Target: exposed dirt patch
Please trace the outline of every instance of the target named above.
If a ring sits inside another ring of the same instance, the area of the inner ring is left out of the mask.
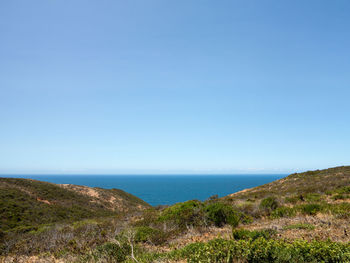
[[[50,201],[38,198],[36,198],[37,201],[50,205],[51,205],[51,202]]]
[[[62,184],[58,185],[60,186],[67,189],[72,190],[81,194],[89,196],[95,198],[99,198],[99,194],[98,191],[93,188],[84,186],[73,185],[69,184]]]

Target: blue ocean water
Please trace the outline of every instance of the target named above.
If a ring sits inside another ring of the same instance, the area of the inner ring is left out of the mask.
[[[154,206],[159,205],[170,205],[179,202],[195,199],[204,201],[211,196],[216,194],[220,197],[245,189],[268,183],[286,176],[280,174],[266,175],[255,175],[251,174],[249,175],[22,175],[0,176],[4,177],[29,178],[49,182],[61,184],[73,184],[94,187],[108,188],[109,189],[114,188],[121,189],[135,195]]]

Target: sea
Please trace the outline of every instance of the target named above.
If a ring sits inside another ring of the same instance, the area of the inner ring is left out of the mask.
[[[220,197],[237,192],[244,189],[262,185],[287,176],[286,174],[247,174],[241,175],[237,174],[233,175],[199,175],[194,175],[7,175],[1,175],[0,177],[27,178],[59,184],[69,184],[82,185],[92,187],[97,187],[110,189],[115,188],[123,190],[136,196],[142,199],[153,206],[162,205],[171,205],[175,203],[194,199],[203,201],[214,195],[218,195]]]

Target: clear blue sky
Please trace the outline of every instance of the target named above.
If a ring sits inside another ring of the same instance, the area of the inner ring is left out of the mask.
[[[276,0],[229,1],[183,0],[170,1],[60,0],[9,0],[0,2],[0,173],[171,173],[184,172],[229,173],[233,172],[252,173],[288,172],[350,164],[350,0],[331,1],[311,0],[284,1]]]

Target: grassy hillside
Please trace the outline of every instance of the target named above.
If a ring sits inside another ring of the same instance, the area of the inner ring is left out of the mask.
[[[329,191],[346,186],[350,186],[350,166],[343,166],[322,170],[318,170],[292,174],[282,179],[260,186],[229,195],[224,198],[228,200],[247,199],[260,199],[268,196],[275,195],[280,197],[283,196],[299,195],[311,193],[323,194]]]
[[[27,231],[39,225],[57,222],[70,221],[75,221],[87,218],[102,217],[122,214],[140,210],[150,207],[147,203],[136,197],[121,190],[115,189],[108,190],[104,189],[70,185],[60,185],[28,179],[0,178],[0,230],[5,231],[13,230],[20,231]]]

